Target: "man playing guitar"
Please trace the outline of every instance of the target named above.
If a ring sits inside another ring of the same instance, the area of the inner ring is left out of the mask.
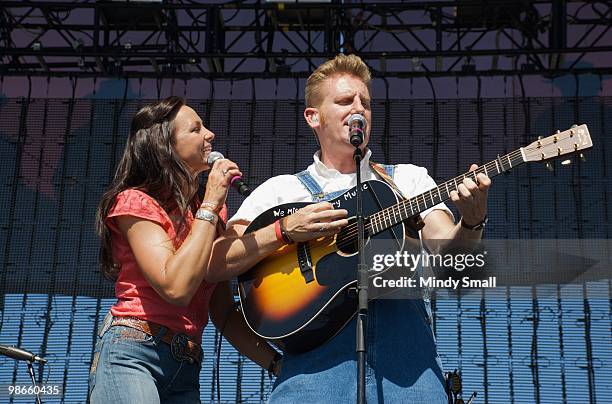
[[[365,156],[361,164],[362,180],[380,180],[380,176],[370,165],[371,151],[367,148],[371,125],[370,71],[358,56],[338,55],[335,59],[325,62],[308,79],[305,91],[306,104],[304,118],[315,134],[320,146],[313,163],[304,171],[295,175],[281,175],[267,180],[248,197],[228,224],[227,231],[216,242],[206,277],[207,281],[221,281],[243,274],[255,265],[284,246],[335,235],[348,225],[346,209],[335,209],[328,201],[356,185],[355,164],[353,160],[354,148],[349,141],[348,118],[353,114],[362,114],[367,121],[362,148]],[[370,301],[367,330],[366,399],[372,402],[447,402],[442,371],[431,324],[429,304],[421,299],[379,299]],[[306,352],[285,354],[281,371],[269,402],[356,402],[356,382],[355,327],[354,318],[330,340]],[[419,233],[426,246],[428,240],[467,241],[480,241],[487,214],[487,194],[492,180],[482,172],[474,176],[477,182],[466,177],[449,195],[462,216],[457,224],[444,202],[420,212],[425,225]],[[403,195],[411,197],[436,186],[426,169],[409,164],[387,166],[386,171]],[[250,223],[264,211],[288,202],[315,202],[255,231],[245,232]],[[472,164],[470,172],[478,167]]]

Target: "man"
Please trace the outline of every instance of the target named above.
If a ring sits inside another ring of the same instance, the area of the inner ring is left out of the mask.
[[[319,202],[303,208],[281,221],[283,233],[279,234],[277,225],[273,224],[243,236],[247,225],[265,210],[283,203],[303,201],[324,201],[356,185],[356,177],[353,156],[354,148],[349,141],[348,118],[353,114],[362,114],[368,122],[362,149],[366,154],[361,164],[362,180],[381,179],[369,165],[371,151],[367,149],[371,125],[370,71],[359,57],[339,55],[334,59],[322,64],[308,79],[305,90],[306,106],[303,116],[316,135],[321,148],[314,156],[314,163],[299,175],[283,175],[272,178],[256,189],[230,221],[225,235],[217,240],[207,279],[211,281],[223,280],[241,274],[288,241],[300,242],[335,233],[348,224],[346,209],[333,209],[328,202]],[[371,402],[425,402],[446,403],[443,377],[432,331],[428,305],[420,299],[388,300],[379,299],[370,302],[367,327],[366,399]],[[321,346],[302,354],[285,354],[280,374],[269,402],[356,402],[355,318],[340,333]],[[491,181],[484,174],[478,174],[478,184],[468,178],[450,196],[463,217],[456,225],[451,213],[443,203],[421,213],[425,225],[421,232],[422,240],[480,240],[487,211],[487,194]],[[425,169],[407,164],[395,165],[392,174],[394,183],[410,198],[436,186]]]

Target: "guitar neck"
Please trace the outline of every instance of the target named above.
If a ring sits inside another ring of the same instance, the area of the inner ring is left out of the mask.
[[[491,178],[509,170],[525,162],[521,149],[517,149],[477,168],[475,171],[467,172],[449,180],[428,191],[416,196],[402,201],[395,205],[389,207],[369,216],[368,221],[368,231],[372,234],[376,234],[389,228],[449,199],[452,191],[457,191],[458,185],[462,183],[465,178],[469,178],[477,183],[477,173],[483,173]]]

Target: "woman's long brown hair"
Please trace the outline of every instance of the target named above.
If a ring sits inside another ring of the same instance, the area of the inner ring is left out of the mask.
[[[179,224],[179,228],[185,225],[184,219],[186,212],[196,204],[197,181],[176,153],[173,144],[174,119],[181,107],[185,105],[185,101],[180,97],[172,96],[148,105],[140,109],[132,119],[129,136],[121,159],[112,182],[100,201],[96,216],[96,230],[101,239],[100,256],[101,271],[107,279],[116,280],[120,267],[113,262],[111,233],[106,223],[106,218],[118,194],[127,189],[133,188],[141,190],[157,200],[167,213],[178,207],[183,218]]]

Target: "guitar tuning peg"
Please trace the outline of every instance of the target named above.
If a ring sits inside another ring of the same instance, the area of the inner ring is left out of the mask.
[[[543,136],[538,136],[538,140],[544,139],[543,138]]]
[[[545,165],[548,170],[552,172],[554,171],[554,165],[549,161],[550,162],[546,162]]]
[[[578,125],[574,124],[570,127],[573,128],[578,127],[576,126]]]
[[[582,162],[586,162],[586,158],[582,152],[581,154],[580,152],[579,157]]]
[[[562,132],[560,130],[555,130],[557,131],[554,133],[558,134]]]

